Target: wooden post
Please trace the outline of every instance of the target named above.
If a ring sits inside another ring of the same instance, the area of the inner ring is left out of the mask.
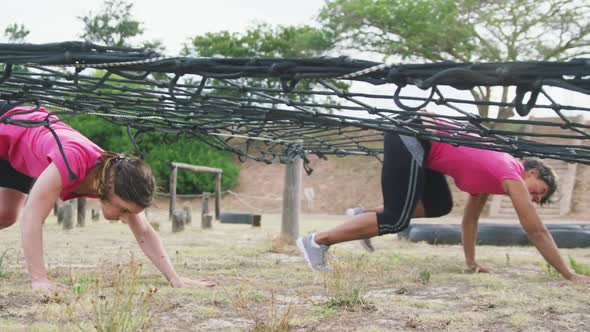
[[[98,221],[100,217],[100,213],[98,209],[91,209],[91,219],[94,221]]]
[[[192,224],[192,212],[190,207],[188,206],[184,206],[183,209],[186,215],[186,225],[188,225]]]
[[[216,172],[215,181],[215,219],[218,220],[220,219],[220,211],[221,191],[221,181],[222,173],[221,171],[217,173]]]
[[[63,220],[63,212],[64,210],[62,209],[63,203],[62,206],[58,206],[57,209],[57,220],[58,224],[62,224]]]
[[[298,156],[291,161],[286,165],[283,198],[282,223],[281,230],[281,237],[291,244],[295,242],[299,234],[299,223],[300,201],[300,192],[302,176],[302,159]]]
[[[184,227],[186,219],[186,215],[185,211],[181,210],[177,210],[173,212],[172,223],[172,232],[180,232],[184,230]]]
[[[176,189],[177,177],[178,169],[176,165],[172,164],[171,167],[170,181],[169,186],[170,196],[169,217],[169,219],[172,219],[173,214],[175,210],[176,198]]]
[[[67,203],[66,203],[60,208],[60,212],[62,217],[62,221],[63,229],[66,230],[72,229],[74,226],[73,217],[73,205],[69,202]]]
[[[208,229],[212,228],[212,216],[208,214],[204,215],[202,215],[201,224],[202,229]]]
[[[221,189],[222,169],[203,166],[199,166],[176,162],[172,162],[171,165],[172,169],[170,177],[170,208],[169,215],[171,219],[172,214],[175,209],[176,187],[177,173],[179,168],[195,172],[215,173],[215,218],[218,220],[220,216]]]
[[[207,229],[212,227],[212,222],[211,224],[212,217],[209,213],[209,201],[211,194],[212,193],[204,192],[202,195],[202,199],[201,220],[201,228],[203,229]]]
[[[261,227],[261,215],[256,214],[252,216],[252,221],[251,225],[254,227]]]
[[[84,197],[81,197],[77,198],[77,226],[79,227],[83,227],[85,226],[86,216],[86,207],[87,199]]]

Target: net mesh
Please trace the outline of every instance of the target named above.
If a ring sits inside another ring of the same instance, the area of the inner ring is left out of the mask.
[[[0,98],[15,104],[27,103],[46,108],[63,119],[82,114],[94,115],[131,129],[135,139],[145,132],[156,131],[170,135],[187,134],[220,149],[231,151],[241,157],[267,162],[285,162],[312,153],[323,156],[361,154],[379,157],[382,153],[383,131],[391,131],[428,140],[507,152],[517,157],[541,157],[590,164],[590,151],[584,140],[590,136],[584,119],[590,109],[586,107],[590,90],[590,60],[578,59],[567,62],[458,63],[450,62],[419,64],[386,64],[347,58],[204,58],[166,57],[149,50],[104,47],[81,41],[40,45],[18,44],[0,44]],[[489,100],[475,100],[470,91],[481,89],[508,89],[509,99],[498,97]],[[479,115],[481,107],[492,110],[513,109],[516,116],[502,119]],[[24,126],[47,126],[49,121],[18,121],[14,114],[3,118],[1,122]],[[557,121],[538,117],[552,115]]]

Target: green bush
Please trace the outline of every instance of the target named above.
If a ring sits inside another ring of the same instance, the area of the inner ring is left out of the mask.
[[[116,152],[133,150],[133,146],[126,132],[126,128],[116,125],[96,116],[84,115],[80,115],[65,121],[66,123],[80,132],[100,147],[106,150]]]
[[[223,169],[222,182],[222,190],[230,189],[236,184],[239,172],[240,166],[234,162],[230,153],[218,150],[200,141],[182,136],[165,138],[162,133],[146,133],[138,143],[162,190],[169,191],[170,162],[180,162],[197,165],[219,168]],[[116,152],[127,151],[133,151],[134,147],[127,134],[126,128],[109,122],[103,119],[93,116],[77,116],[67,121],[68,124],[80,132],[105,150]],[[177,192],[181,194],[194,194],[214,191],[214,174],[198,173],[179,169],[177,181]]]
[[[219,168],[223,170],[221,187],[222,185],[222,191],[233,187],[236,183],[240,168],[232,159],[230,154],[221,152],[200,141],[179,136],[178,140],[171,145],[160,144],[153,147],[146,156],[146,159],[152,168],[155,176],[161,180],[160,185],[167,190],[169,186],[168,179],[171,171],[170,162],[174,161],[197,165]],[[178,172],[177,183],[177,193],[190,193],[213,192],[215,189],[214,174],[204,173],[197,173],[190,171],[180,169]]]

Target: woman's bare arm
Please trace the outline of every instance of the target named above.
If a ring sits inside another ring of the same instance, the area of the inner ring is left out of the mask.
[[[557,247],[550,233],[541,221],[531,201],[530,195],[526,187],[521,181],[513,180],[504,180],[505,189],[512,201],[520,222],[529,238],[547,262],[552,266],[565,278],[570,280],[590,282],[590,277],[580,276],[571,271],[561,256]]]
[[[44,221],[49,214],[62,188],[61,178],[57,168],[52,162],[37,179],[30,192],[22,213],[19,218],[21,230],[21,237],[26,265],[30,275],[33,289],[50,289],[60,285],[54,283],[48,280],[47,275],[44,258],[42,226]]]
[[[203,286],[211,287],[217,285],[213,282],[205,279],[197,280],[192,280],[185,278],[179,276],[173,266],[158,235],[153,228],[147,221],[143,213],[138,214],[133,214],[129,215],[127,222],[135,237],[141,249],[154,265],[165,277],[173,287],[178,287],[190,285]]]
[[[477,272],[491,272],[491,269],[480,266],[476,263],[475,256],[475,249],[476,245],[478,224],[479,218],[487,200],[488,196],[487,194],[479,194],[470,196],[464,211],[462,222],[462,243],[464,251],[466,263],[469,268],[474,270]]]

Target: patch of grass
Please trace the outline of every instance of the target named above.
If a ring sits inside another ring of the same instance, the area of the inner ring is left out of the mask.
[[[229,302],[223,292],[214,291],[208,298],[207,303],[214,306],[218,307],[223,306]]]
[[[324,305],[320,305],[318,306],[314,306],[311,311],[312,313],[317,319],[322,320],[333,316],[337,314],[338,314],[338,310],[334,308]]]
[[[263,291],[255,290],[254,291],[248,292],[247,297],[248,300],[259,303],[265,302],[263,301],[266,300],[266,295]]]
[[[510,316],[508,320],[511,325],[516,328],[521,328],[527,325],[529,322],[531,318],[529,314],[523,313],[515,313]]]
[[[395,298],[396,304],[400,307],[409,308],[424,309],[428,309],[428,311],[440,311],[446,309],[438,303],[423,298],[419,298],[410,296],[403,296]]]
[[[80,296],[86,292],[91,286],[97,282],[97,278],[94,276],[82,276],[80,277],[72,277],[70,281],[71,286],[70,291],[74,294],[78,296]]]
[[[387,329],[382,329],[378,327],[367,327],[369,328],[364,328],[359,331],[364,332],[382,332],[391,331]]]
[[[511,283],[499,277],[495,274],[491,274],[481,273],[476,274],[471,270],[472,275],[469,278],[469,283],[478,288],[482,288],[486,290],[494,292],[499,291],[503,291],[512,287]]]
[[[127,266],[119,264],[112,285],[108,285],[101,279],[96,279],[82,298],[73,305],[68,306],[73,321],[78,322],[80,329],[87,330],[86,319],[98,332],[109,331],[136,331],[148,329],[151,324],[152,313],[155,296],[157,289],[153,287],[141,287],[139,280],[142,270],[142,265],[132,260]]]
[[[15,250],[12,248],[6,248],[0,255],[0,279],[6,278],[8,275],[8,274],[5,267],[4,260],[9,250]]]
[[[365,300],[364,300],[360,290],[358,288],[354,288],[347,291],[340,291],[334,294],[324,305],[329,308],[336,309],[343,309],[351,311],[355,311],[357,307],[363,308],[366,304]]]
[[[0,331],[95,331],[93,301],[113,301],[118,262],[123,263],[124,272],[128,270],[129,253],[144,263],[142,274],[137,279],[136,293],[155,285],[159,288],[150,307],[144,310],[136,294],[133,307],[120,309],[112,304],[109,311],[129,310],[134,319],[147,315],[148,323],[143,326],[135,325],[136,330],[171,331],[206,330],[233,331],[309,330],[400,331],[472,331],[587,330],[588,295],[581,285],[567,283],[560,277],[552,277],[541,271],[541,258],[535,248],[478,246],[479,260],[498,266],[499,272],[492,274],[462,273],[464,264],[460,246],[433,246],[400,241],[389,237],[376,238],[379,253],[367,254],[354,243],[335,246],[329,252],[337,258],[329,263],[337,271],[320,274],[310,271],[299,255],[269,253],[270,240],[279,234],[280,214],[260,230],[220,224],[205,232],[195,228],[172,234],[166,222],[162,222],[161,236],[181,276],[192,278],[207,277],[220,283],[216,288],[195,287],[171,288],[129,237],[127,226],[105,222],[87,224],[85,229],[77,228],[67,233],[51,218],[46,224],[49,274],[51,279],[74,287],[42,302],[31,291],[27,270],[18,261],[18,253],[8,252],[2,263],[9,275],[0,281],[0,310],[5,321],[0,323]],[[1,252],[8,247],[18,248],[20,232],[17,226],[0,231]],[[321,225],[326,228],[341,221],[340,217],[322,218],[301,220],[305,231]],[[577,263],[590,263],[587,249],[568,249],[565,254],[574,257]],[[243,312],[237,310],[235,295],[241,288],[244,301]],[[420,271],[430,271],[429,284],[421,284]],[[168,209],[162,211],[160,220],[167,221]],[[276,290],[274,305],[270,290]]]
[[[217,317],[218,316],[220,312],[218,308],[207,306],[198,306],[192,311],[192,315],[197,318],[201,319],[205,319]]]
[[[473,312],[453,313],[455,312],[446,312],[439,310],[438,312],[426,313],[421,313],[419,321],[429,327],[428,330],[436,331],[447,330],[453,331],[454,330],[469,330],[469,328],[485,320],[485,314]]]
[[[572,256],[568,256],[569,261],[572,268],[577,274],[585,275],[586,276],[590,276],[590,265],[581,263],[576,261]]]
[[[418,273],[418,281],[422,283],[423,284],[428,284],[430,281],[432,275],[431,271],[427,268],[423,269]]]
[[[548,263],[546,262],[540,262],[541,269],[542,269],[544,273],[552,277],[560,277],[560,273]]]
[[[58,326],[45,323],[35,323],[26,329],[20,329],[8,330],[11,331],[18,331],[41,332],[77,332],[81,330],[76,326],[71,324],[63,325],[59,324]]]
[[[333,262],[333,271],[325,276],[326,287],[328,295],[328,299],[324,304],[327,308],[340,309],[351,311],[355,311],[360,310],[367,311],[371,311],[376,308],[363,298],[363,293],[359,286],[363,282],[354,278],[361,273],[359,270],[363,267],[357,263],[351,265],[341,262]]]
[[[296,248],[292,245],[294,244],[286,238],[279,236],[279,237],[275,238],[270,241],[270,245],[269,252],[276,253],[294,253]]]
[[[281,303],[277,300],[276,291],[272,290],[270,298],[265,304],[265,309],[261,312],[257,311],[255,305],[253,305],[249,295],[245,295],[243,291],[238,290],[233,298],[233,302],[239,314],[245,317],[253,322],[252,332],[276,332],[289,331],[291,322],[293,318],[292,309],[291,305],[288,303]]]
[[[0,319],[0,330],[4,331],[9,330],[7,331],[14,330],[18,330],[20,329],[25,330],[25,327],[21,325],[18,321],[6,320],[2,319],[1,321]]]

